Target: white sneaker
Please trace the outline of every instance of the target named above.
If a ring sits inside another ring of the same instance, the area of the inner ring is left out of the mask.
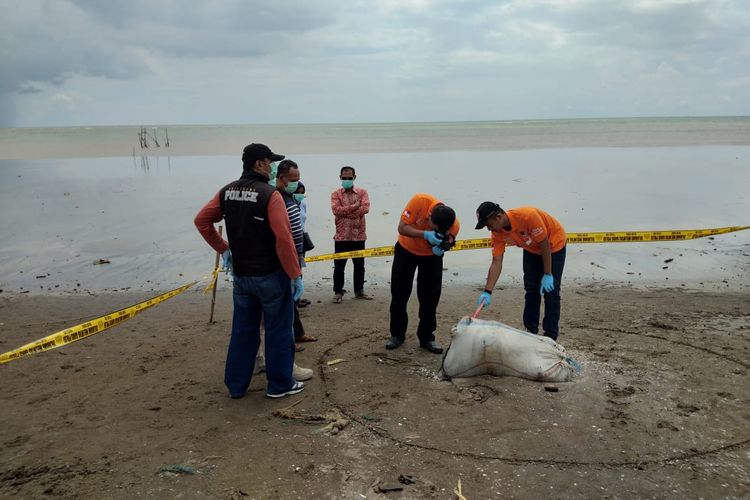
[[[270,398],[281,398],[289,395],[293,395],[298,393],[303,390],[305,385],[303,382],[295,381],[295,382],[291,389],[285,392],[276,394],[268,393],[267,391],[266,396]]]
[[[300,381],[305,381],[310,380],[313,376],[313,370],[308,368],[304,368],[299,366],[295,363],[293,366],[293,379]]]

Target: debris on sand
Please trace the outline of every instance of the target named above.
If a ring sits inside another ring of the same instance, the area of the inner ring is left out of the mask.
[[[325,426],[315,430],[314,433],[324,433],[328,432],[332,435],[336,435],[342,430],[349,424],[349,420],[342,417],[330,422],[330,423]]]
[[[336,435],[348,425],[349,421],[337,408],[323,414],[311,414],[297,411],[292,409],[303,400],[299,400],[289,406],[273,412],[274,416],[285,419],[297,420],[312,424],[324,422],[328,423],[324,426],[319,428],[314,431],[316,433],[329,433],[332,435]]]
[[[93,265],[99,265],[112,263],[109,260],[105,259],[99,259],[95,261],[94,260]]]
[[[457,485],[457,486],[454,490],[454,494],[456,495],[457,499],[458,500],[467,500],[467,498],[463,495],[462,490],[461,480],[459,478]]]
[[[380,478],[378,478],[371,484],[371,488],[377,493],[386,493],[399,491],[403,491],[403,486],[396,484],[382,483]]]
[[[673,325],[667,323],[656,319],[655,319],[648,321],[647,325],[666,330],[678,330],[678,328]]]
[[[172,464],[162,467],[159,471],[159,475],[174,475],[183,474],[192,475],[200,473],[197,468],[188,465],[180,464]]]
[[[408,484],[413,484],[417,481],[413,475],[405,474],[400,474],[398,478],[398,481],[403,484],[410,485]]]
[[[166,465],[159,469],[158,475],[162,477],[167,477],[181,475],[191,475],[202,474],[210,471],[216,468],[215,465],[207,463],[207,461],[213,458],[222,458],[217,456],[210,456],[199,462],[191,460],[185,463],[181,463]]]

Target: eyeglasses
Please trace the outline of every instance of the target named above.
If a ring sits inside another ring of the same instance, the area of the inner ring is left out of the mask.
[[[339,178],[342,180],[354,180],[354,177],[350,176],[344,177],[343,176]]]

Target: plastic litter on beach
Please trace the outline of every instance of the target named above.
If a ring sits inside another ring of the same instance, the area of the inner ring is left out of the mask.
[[[198,469],[194,467],[182,464],[172,464],[162,467],[159,471],[160,474],[173,474],[171,475],[184,474],[193,475],[199,473]]]

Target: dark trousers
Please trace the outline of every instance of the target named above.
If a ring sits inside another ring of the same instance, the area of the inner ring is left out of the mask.
[[[265,326],[265,346],[267,393],[278,394],[287,391],[293,386],[294,342],[292,335],[293,307],[290,279],[282,269],[265,276],[259,277],[251,277],[233,276],[233,300],[234,304],[232,328],[225,369],[225,383],[231,395],[239,397],[245,394],[251,381],[256,357],[260,342],[260,326],[262,320]]]
[[[294,303],[294,317],[293,324],[294,338],[298,339],[305,336],[305,330],[300,318],[298,307],[298,303]]]
[[[541,302],[541,296],[540,292],[541,282],[544,273],[542,257],[524,250],[523,255],[523,265],[525,297],[525,305],[523,315],[523,323],[528,332],[538,334]],[[552,273],[554,280],[554,291],[544,294],[544,316],[542,324],[545,336],[556,340],[559,333],[560,305],[560,297],[561,283],[566,253],[566,246],[559,251],[552,253]]]
[[[394,337],[405,338],[408,325],[407,305],[411,294],[415,271],[417,271],[417,296],[419,303],[419,324],[417,330],[417,336],[421,344],[435,340],[434,332],[437,326],[436,311],[441,295],[443,258],[434,255],[426,256],[416,256],[396,243],[392,267],[391,279],[390,334]]]
[[[335,259],[334,263],[333,286],[335,294],[343,295],[344,290],[345,270],[347,259]],[[359,295],[364,292],[364,279],[365,273],[364,258],[352,258],[354,268],[353,277],[355,294]],[[334,248],[335,253],[345,252],[365,249],[365,241],[334,241]]]

